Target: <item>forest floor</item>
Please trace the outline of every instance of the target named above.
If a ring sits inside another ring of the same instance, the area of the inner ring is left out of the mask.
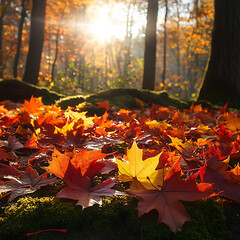
[[[166,92],[154,92],[132,89],[116,89],[88,96],[78,96],[60,99],[50,105],[44,104],[41,98],[29,97],[25,100],[17,102],[3,101],[0,107],[0,190],[1,194],[0,231],[1,239],[25,239],[28,233],[41,232],[32,235],[28,235],[28,239],[57,239],[81,239],[225,239],[234,240],[240,237],[240,169],[238,164],[240,156],[240,120],[238,112],[228,109],[226,105],[219,108],[197,103],[189,103],[170,98]],[[99,203],[103,200],[102,207],[91,203]]]

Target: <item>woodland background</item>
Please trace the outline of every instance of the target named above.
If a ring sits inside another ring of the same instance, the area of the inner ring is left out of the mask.
[[[39,238],[40,234],[35,239],[56,239],[55,231],[50,238],[51,230],[69,234],[58,239],[80,239],[90,235],[94,239],[187,239],[227,239],[231,240],[240,239],[240,186],[239,167],[240,149],[240,115],[236,108],[240,109],[240,0],[164,0],[132,1],[36,0],[0,0],[0,80],[0,122],[0,200],[0,239],[22,239],[43,232],[49,235]],[[138,217],[154,209],[158,210],[151,216],[159,221],[168,225],[171,229],[162,228],[146,219],[147,225]],[[115,190],[124,191],[130,188],[129,194],[139,197],[138,203],[114,197]],[[78,200],[80,205],[86,209],[72,207],[76,203],[64,201],[59,203],[53,196]],[[90,207],[94,200],[100,201],[99,196],[105,196],[102,208]],[[9,201],[26,194],[33,194],[29,197],[17,200],[16,204],[8,205]],[[130,187],[139,182],[147,191],[140,188],[141,193]],[[179,206],[180,201],[199,201],[190,205]],[[35,85],[43,86],[62,94],[57,94]],[[152,198],[141,196],[142,190],[147,194],[151,193]],[[166,90],[157,93],[149,90]],[[146,188],[138,179],[143,179]],[[105,162],[97,161],[106,157]],[[53,175],[63,180],[59,182]],[[142,166],[138,172],[135,167]],[[153,165],[147,163],[153,159]],[[110,172],[103,168],[110,169],[115,168]],[[148,207],[144,209],[146,199]],[[188,225],[183,223],[192,220]],[[212,198],[205,201],[206,196]],[[144,164],[151,167],[150,171]],[[124,172],[131,173],[124,176]],[[88,201],[80,202],[84,198]]]
[[[143,71],[145,30],[146,30],[147,1],[131,0],[105,0],[97,1],[73,0],[69,1],[61,0],[47,0],[44,33],[44,38],[38,82],[39,86],[45,86],[57,92],[67,95],[84,94],[96,92],[100,90],[121,87],[132,87],[141,88]],[[157,42],[155,90],[167,90],[170,95],[186,100],[192,100],[196,99],[203,80],[204,74],[210,51],[212,29],[214,16],[214,5],[213,0],[160,0],[159,4],[157,28]],[[0,79],[14,78],[22,79],[25,69],[28,50],[31,22],[32,0],[17,0],[11,1],[1,0],[0,31]]]

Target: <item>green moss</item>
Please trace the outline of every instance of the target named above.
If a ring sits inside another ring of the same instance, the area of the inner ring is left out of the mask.
[[[70,227],[76,220],[81,212],[81,208],[76,208],[72,202],[65,202],[54,200],[53,197],[34,198],[30,197],[25,197],[17,201],[16,204],[6,207],[4,212],[1,216],[0,233],[1,239],[26,239],[26,234],[29,232],[33,232],[38,231],[42,229],[61,228]]]
[[[229,239],[240,239],[240,204],[232,201],[230,201],[224,200],[226,201],[222,201],[222,205],[221,206],[224,211],[224,215],[226,216],[227,220],[227,229],[229,229],[230,233]]]
[[[111,106],[117,107],[118,109],[123,108],[132,108],[137,107],[136,103],[136,99],[143,101],[147,106],[151,106],[153,103],[158,104],[164,106],[173,106],[179,109],[187,108],[190,105],[185,102],[169,97],[166,91],[155,92],[153,91],[144,90],[129,88],[127,89],[121,88],[117,89],[114,89],[102,91],[91,95],[85,96],[86,97],[80,96],[71,97],[63,98],[56,103],[64,109],[65,109],[69,106],[75,107],[77,105],[85,101],[88,104],[84,110],[91,112],[98,111],[96,103],[101,102],[108,100]],[[104,112],[104,110],[101,111]]]
[[[212,199],[207,199],[205,200],[189,203],[184,204],[193,222],[186,223],[183,227],[182,233],[182,237],[177,239],[199,239],[211,240],[215,239],[218,240],[223,239],[227,239],[228,233],[226,226],[226,218],[224,214],[223,210],[217,202]]]
[[[59,107],[60,105],[62,109],[67,109],[68,106],[74,107],[79,104],[84,102],[85,100],[84,96],[80,95],[76,95],[78,96],[71,96],[62,98],[57,101],[56,102],[56,103]]]
[[[76,201],[65,200],[59,199],[57,200],[52,197],[34,198],[30,197],[26,197],[19,200],[14,204],[6,207],[0,217],[0,240],[9,239],[26,239],[26,234],[30,232],[34,232],[46,229],[67,229],[67,233],[53,232],[44,232],[29,237],[29,239],[69,239],[74,240],[89,239],[100,240],[104,239],[113,240],[127,239],[138,240],[138,239],[149,240],[157,239],[161,240],[173,239],[180,240],[221,239],[227,239],[225,227],[226,221],[221,207],[217,203],[212,200],[206,200],[190,203],[185,203],[186,208],[193,221],[185,224],[181,233],[173,234],[165,224],[156,224],[158,213],[154,210],[139,219],[137,216],[137,212],[136,208],[138,200],[136,198],[120,197],[115,197],[105,200],[101,208],[96,205],[82,210],[81,206],[76,206]]]

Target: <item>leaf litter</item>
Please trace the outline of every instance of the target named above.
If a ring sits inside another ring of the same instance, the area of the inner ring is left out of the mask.
[[[240,203],[240,169],[239,165],[240,149],[240,120],[238,112],[226,111],[226,106],[219,111],[192,104],[191,108],[180,111],[172,107],[167,108],[153,104],[151,108],[144,108],[142,104],[138,104],[141,109],[121,109],[117,111],[109,105],[109,102],[98,102],[97,106],[106,110],[102,116],[89,117],[87,112],[83,112],[77,107],[64,110],[55,105],[43,105],[41,98],[32,97],[29,101],[25,100],[24,104],[8,110],[4,106],[2,101],[0,108],[0,191],[2,195],[1,199],[7,197],[9,202],[20,196],[32,193],[48,185],[55,185],[60,181],[66,183],[55,197],[60,198],[67,198],[77,200],[76,204],[85,208],[96,203],[101,204],[102,197],[110,197],[114,195],[134,195],[140,199],[137,208],[140,217],[155,208],[158,213],[158,223],[166,223],[174,233],[180,230],[185,222],[191,220],[181,201],[195,201],[205,198],[225,198]],[[118,188],[123,181],[129,183],[125,189]]]

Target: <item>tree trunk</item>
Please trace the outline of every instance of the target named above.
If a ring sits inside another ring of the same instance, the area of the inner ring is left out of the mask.
[[[18,30],[18,34],[17,49],[14,61],[13,72],[14,78],[17,78],[17,69],[20,57],[21,46],[22,40],[22,35],[24,20],[26,16],[26,12],[25,1],[27,0],[22,0],[21,6],[22,8],[21,13],[21,17],[19,23]]]
[[[165,86],[166,70],[166,65],[167,49],[167,27],[166,23],[167,24],[168,8],[168,0],[165,0],[165,10],[164,27],[164,39],[163,44],[164,42],[163,53],[163,69],[162,80],[163,86]]]
[[[4,0],[2,0],[1,3],[0,21],[0,78],[3,78],[3,61],[2,57],[3,58],[2,54],[3,50],[2,48],[3,32],[3,20],[6,10],[6,1]]]
[[[55,55],[54,60],[52,66],[51,77],[51,81],[54,81],[55,68],[58,56],[59,46],[59,44],[60,30],[62,23],[62,22],[64,15],[67,2],[65,2],[64,7],[63,7],[61,15],[57,29],[57,32],[55,38],[56,36],[55,47]]]
[[[198,99],[209,101],[216,104],[223,104],[229,101],[229,105],[233,107],[240,107],[240,0],[234,0],[229,1],[221,0],[215,0],[215,16],[214,27],[212,37],[212,46],[210,59],[207,68],[204,81]]]
[[[46,0],[32,0],[32,5],[31,26],[30,32],[29,51],[28,49],[27,61],[23,78],[23,81],[33,84],[37,85],[38,83],[38,77],[40,68],[41,56],[43,46],[44,36],[45,17],[46,7]]]
[[[180,63],[180,43],[179,39],[180,29],[180,18],[179,5],[178,0],[175,0],[175,2],[177,10],[177,34],[176,39],[177,49],[176,47],[177,53],[177,69],[178,77],[180,77],[181,73],[180,66],[181,68]]]
[[[133,18],[134,13],[133,10],[130,17],[130,10],[131,6],[135,7],[136,1],[132,2],[134,3],[129,3],[128,5],[127,22],[126,30],[125,43],[126,45],[124,51],[124,59],[123,74],[124,80],[125,82],[128,77],[128,71],[129,65],[131,61],[131,56],[130,58],[131,53],[132,37]]]
[[[199,78],[199,53],[195,53],[194,56],[194,60],[195,60],[193,64],[194,64],[194,77],[193,81],[195,82],[192,82],[190,92],[190,97],[195,91],[195,86]],[[195,32],[198,33],[199,29],[199,0],[195,0],[194,5],[195,3],[195,22],[196,20],[195,27]],[[195,44],[195,49],[197,46],[197,44]]]
[[[145,89],[154,90],[155,81],[156,63],[156,26],[158,11],[158,0],[148,0],[147,21],[146,31],[145,42],[144,63],[143,83],[142,88]]]

